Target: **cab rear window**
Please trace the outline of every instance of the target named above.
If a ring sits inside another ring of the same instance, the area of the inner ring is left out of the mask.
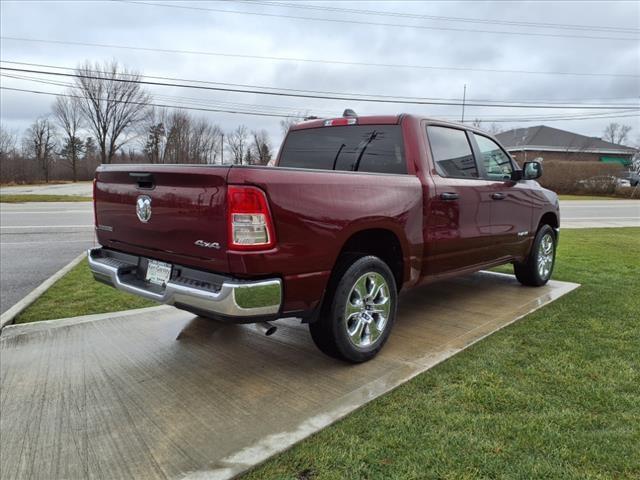
[[[348,126],[324,127],[292,131],[287,136],[280,155],[279,166],[283,167],[383,173],[407,174],[401,127],[397,125],[350,125]]]

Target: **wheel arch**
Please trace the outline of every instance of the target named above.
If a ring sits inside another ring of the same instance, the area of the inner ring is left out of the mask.
[[[397,290],[400,290],[406,276],[406,267],[405,250],[398,234],[392,230],[387,228],[367,228],[353,232],[344,242],[340,250],[332,269],[332,278],[344,260],[350,257],[359,257],[369,255],[373,255],[379,258],[387,264],[392,272],[396,282]]]
[[[537,225],[537,230],[543,225],[550,225],[553,229],[558,230],[559,228],[559,219],[557,213],[555,212],[548,211],[541,216],[539,221]]]

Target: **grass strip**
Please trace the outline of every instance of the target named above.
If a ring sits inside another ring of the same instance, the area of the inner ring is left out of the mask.
[[[66,275],[56,282],[43,295],[16,317],[15,323],[25,323],[44,320],[57,319],[92,314],[112,312],[158,305],[157,303],[117,290],[94,280],[85,259]]]

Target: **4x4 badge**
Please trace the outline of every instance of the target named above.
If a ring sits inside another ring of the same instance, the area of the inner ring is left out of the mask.
[[[207,248],[211,248],[220,249],[220,244],[217,242],[209,242],[202,240],[197,240],[193,243],[197,246]]]

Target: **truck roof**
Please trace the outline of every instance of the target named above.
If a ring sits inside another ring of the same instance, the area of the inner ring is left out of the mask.
[[[290,131],[318,128],[328,126],[326,122],[335,122],[332,126],[357,124],[358,125],[392,125],[399,124],[403,118],[410,118],[414,121],[420,121],[424,120],[440,124],[461,127],[465,129],[494,137],[490,133],[471,125],[421,115],[400,113],[402,114],[384,115],[376,115],[354,116],[326,118],[314,118],[295,124],[290,127]],[[354,123],[345,123],[350,119],[355,119]]]
[[[322,127],[325,126],[325,122],[329,121],[344,120],[348,118],[353,118],[357,119],[357,124],[361,125],[376,124],[398,124],[403,114],[396,114],[394,115],[375,115],[351,117],[318,118],[307,120],[291,126],[291,130],[298,130]]]

